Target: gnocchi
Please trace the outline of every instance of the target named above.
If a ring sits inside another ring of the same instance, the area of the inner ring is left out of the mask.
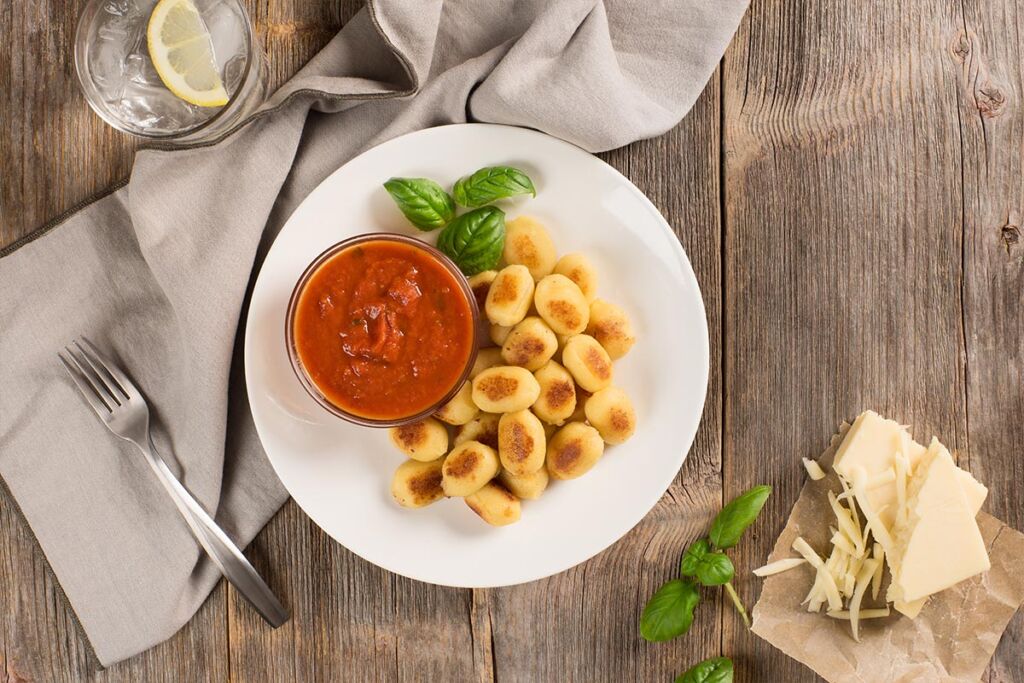
[[[588,302],[594,301],[597,292],[598,280],[596,271],[587,258],[582,253],[570,253],[561,257],[555,265],[553,272],[564,276],[573,281],[579,288]]]
[[[479,413],[479,409],[472,399],[472,385],[467,381],[460,389],[453,398],[436,412],[434,417],[442,421],[455,426],[466,424]]]
[[[456,446],[467,441],[477,441],[497,450],[498,446],[498,426],[500,415],[488,413],[482,413],[469,422],[456,428],[453,443]]]
[[[570,422],[555,433],[548,445],[546,456],[546,466],[551,477],[562,480],[577,478],[587,473],[597,462],[603,454],[604,442],[595,428],[580,422]]]
[[[507,327],[513,326],[525,318],[534,295],[535,284],[529,270],[524,265],[514,264],[501,269],[492,282],[485,303],[485,311],[490,323]]]
[[[501,263],[496,268],[467,278],[483,318],[479,334],[495,344],[478,350],[466,384],[430,418],[390,429],[389,438],[408,459],[394,473],[391,490],[399,506],[424,507],[444,497],[463,497],[467,506],[491,526],[503,526],[520,520],[522,501],[538,499],[553,480],[571,480],[585,475],[602,457],[606,448],[631,439],[637,428],[637,413],[628,394],[613,384],[613,362],[630,352],[637,338],[626,310],[597,296],[599,276],[591,261],[582,253],[557,254],[549,232],[535,218],[521,217],[507,222]]]
[[[448,433],[444,426],[437,420],[431,417],[421,421],[389,429],[389,436],[396,447],[411,459],[423,462],[432,461],[444,455],[448,449]]]
[[[455,447],[443,461],[441,486],[445,495],[451,497],[464,497],[477,491],[497,475],[500,468],[498,457],[494,449],[477,441],[467,441]]]
[[[442,471],[443,457],[432,461],[424,462],[413,460],[407,460],[398,467],[393,476],[391,488],[392,496],[400,506],[408,508],[419,508],[430,504],[444,497],[444,492],[442,488]]]
[[[528,409],[502,415],[498,427],[498,453],[501,464],[504,470],[515,476],[523,476],[536,471],[544,466],[546,453],[546,439],[543,426],[540,420]]]
[[[497,270],[487,270],[476,274],[468,278],[468,283],[480,309],[483,310],[490,287],[497,275]]]
[[[587,420],[600,434],[603,440],[610,444],[621,444],[633,435],[636,429],[637,421],[636,414],[631,401],[627,394],[618,387],[611,386],[594,393],[587,402],[585,408],[585,413]]]
[[[618,306],[601,299],[595,299],[590,306],[590,318],[585,332],[595,338],[605,349],[612,360],[616,360],[626,355],[636,341],[631,322],[624,310]]]
[[[513,475],[506,470],[502,470],[498,476],[498,481],[514,495],[522,500],[534,500],[540,497],[548,485],[550,478],[546,468],[542,466],[534,472],[520,476]]]
[[[532,371],[537,370],[550,360],[556,352],[558,344],[554,332],[538,317],[527,317],[513,328],[505,341],[501,350],[501,356],[507,364],[520,366]]]
[[[503,346],[513,328],[510,326],[506,326],[498,325],[491,323],[488,328],[490,340],[499,347]]]
[[[563,366],[552,360],[534,372],[534,376],[537,380],[540,387],[540,395],[532,407],[533,412],[542,420],[548,424],[559,425],[563,424],[576,410],[577,398],[575,384],[571,375]]]
[[[532,217],[522,216],[507,222],[506,227],[506,235],[503,256],[504,261],[509,264],[520,264],[527,268],[534,280],[539,280],[552,272],[556,264],[557,254],[550,236],[542,224]]]
[[[470,374],[470,379],[474,378],[484,370],[493,367],[504,364],[501,348],[494,347],[490,347],[479,350]]]
[[[607,351],[592,337],[588,335],[577,335],[568,340],[562,354],[562,362],[564,366],[572,375],[577,384],[582,388],[593,393],[609,386],[613,380],[612,361]]]
[[[482,371],[472,382],[472,400],[478,409],[491,413],[503,413],[514,412],[528,408],[536,401],[540,393],[540,386],[533,374],[524,368],[516,366],[498,366]]]
[[[583,332],[589,323],[590,311],[588,303],[579,287],[565,275],[552,274],[539,281],[536,286],[534,302],[539,314],[555,333],[566,335],[576,335]]]
[[[490,482],[477,491],[465,498],[466,505],[491,526],[504,526],[518,521],[521,516],[521,504],[519,499],[499,483]]]

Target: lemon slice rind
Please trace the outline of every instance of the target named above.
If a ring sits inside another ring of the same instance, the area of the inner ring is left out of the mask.
[[[212,40],[192,0],[160,0],[153,10],[147,28],[147,42],[150,57],[162,82],[177,97],[196,106],[215,107],[227,104],[229,97],[218,72],[213,53]],[[172,43],[165,42],[168,37],[177,37]]]

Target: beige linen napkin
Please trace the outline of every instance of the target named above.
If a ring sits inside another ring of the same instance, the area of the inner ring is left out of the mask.
[[[596,152],[668,131],[687,112],[717,64],[746,7],[746,0],[528,0],[509,1],[373,0],[241,130],[215,144],[175,150],[151,149],[139,153],[128,185],[0,253],[0,475],[30,525],[102,664],[109,664],[152,646],[177,631],[199,607],[219,578],[140,456],[108,433],[85,406],[56,361],[56,350],[83,333],[123,363],[156,408],[158,440],[175,452],[183,482],[237,541],[246,545],[287,498],[256,438],[240,381],[236,339],[247,287],[261,254],[294,208],[324,177],[358,152],[404,132],[440,124],[476,120],[534,127]]]

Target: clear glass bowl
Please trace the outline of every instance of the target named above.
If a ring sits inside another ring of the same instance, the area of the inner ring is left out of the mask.
[[[163,85],[149,57],[146,34],[149,17],[157,0],[90,0],[80,16],[75,37],[75,67],[85,98],[92,109],[106,122],[120,131],[155,141],[188,143],[212,138],[225,132],[260,105],[266,94],[266,60],[245,8],[238,0],[193,0],[211,36],[218,68],[229,95],[228,103],[219,107],[198,107],[178,98]]]
[[[359,235],[342,241],[330,247],[319,255],[308,265],[299,278],[291,294],[287,308],[285,328],[285,341],[292,369],[307,393],[324,409],[336,416],[359,425],[373,427],[395,427],[419,421],[431,415],[453,398],[467,380],[475,362],[480,340],[480,314],[476,299],[467,279],[453,262],[439,250],[420,240],[404,235],[384,232]],[[473,337],[465,366],[453,386],[435,403],[423,410],[405,417],[389,419],[374,419],[352,413],[330,402],[323,394],[309,375],[302,363],[295,344],[294,325],[299,298],[310,280],[319,267],[341,252],[365,243],[381,241],[395,242],[415,247],[430,256],[452,274],[459,286],[471,310]]]

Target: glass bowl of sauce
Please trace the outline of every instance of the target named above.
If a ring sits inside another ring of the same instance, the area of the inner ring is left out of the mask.
[[[445,255],[420,240],[399,234],[371,233],[344,240],[322,252],[304,271],[290,297],[286,321],[286,342],[293,370],[308,393],[329,412],[357,424],[378,427],[398,426],[425,418],[449,401],[467,380],[476,356],[478,305],[465,277]]]

